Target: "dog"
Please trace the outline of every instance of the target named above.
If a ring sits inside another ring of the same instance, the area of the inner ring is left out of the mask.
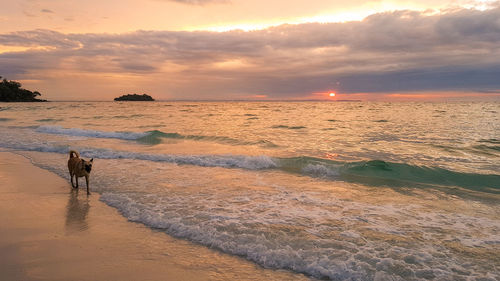
[[[73,188],[78,188],[78,177],[85,177],[86,181],[87,191],[88,196],[90,194],[89,189],[89,178],[92,167],[93,162],[93,158],[89,161],[82,159],[77,151],[71,150],[69,153],[68,168],[70,176],[71,182]],[[76,187],[73,183],[73,175],[76,181]]]

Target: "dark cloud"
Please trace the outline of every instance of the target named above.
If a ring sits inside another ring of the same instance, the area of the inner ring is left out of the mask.
[[[133,72],[150,72],[155,71],[158,69],[155,67],[144,63],[138,62],[123,62],[119,65],[125,70],[127,70]]]
[[[41,12],[44,13],[55,13],[51,10],[47,9],[42,9]]]
[[[168,83],[157,80],[151,82],[172,91],[195,95],[201,86],[206,94],[227,96],[234,93],[263,94],[278,97],[296,96],[314,92],[332,90],[345,93],[375,93],[380,92],[445,90],[494,92],[500,89],[500,7],[484,11],[460,9],[438,14],[410,11],[399,11],[375,14],[362,21],[339,23],[313,23],[294,25],[282,25],[262,30],[246,32],[237,30],[222,33],[205,31],[188,32],[158,31],[139,31],[122,34],[64,34],[48,30],[38,30],[0,34],[0,45],[34,47],[38,49],[15,53],[0,53],[0,74],[15,78],[42,70],[59,70],[98,73],[113,73],[163,77]]]

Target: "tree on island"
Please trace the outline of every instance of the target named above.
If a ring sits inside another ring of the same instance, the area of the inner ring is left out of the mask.
[[[128,95],[123,95],[114,99],[116,101],[154,101],[154,100],[151,96],[144,94],[140,95],[136,94],[126,94]]]
[[[0,102],[46,102],[46,100],[38,99],[35,97],[42,95],[36,91],[34,92],[21,88],[21,83],[14,81],[10,81],[3,79],[0,83]],[[0,81],[2,78],[0,75]]]

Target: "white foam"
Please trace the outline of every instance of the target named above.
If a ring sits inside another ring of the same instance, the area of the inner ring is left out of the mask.
[[[441,253],[446,250],[430,243],[414,241],[414,247],[402,247],[383,241],[364,238],[356,231],[346,230],[339,233],[344,239],[316,236],[313,240],[307,235],[294,232],[288,234],[286,224],[293,228],[301,225],[302,220],[298,220],[300,214],[312,222],[325,216],[341,218],[330,212],[307,212],[288,203],[285,211],[282,207],[284,196],[267,196],[265,206],[260,206],[269,210],[268,214],[249,209],[249,205],[259,206],[252,202],[264,199],[257,196],[239,210],[228,208],[223,209],[210,207],[222,204],[219,197],[200,198],[185,198],[174,195],[169,197],[170,203],[144,201],[137,194],[107,193],[101,197],[105,202],[119,209],[130,220],[143,223],[151,227],[162,229],[167,233],[236,255],[242,256],[265,267],[291,270],[319,278],[328,278],[332,280],[425,280],[430,277],[452,278],[460,276],[452,270],[463,267],[456,261]],[[199,204],[195,213],[189,206],[192,200]],[[334,226],[329,226],[324,229],[325,234],[335,232]],[[350,206],[362,210],[363,206]],[[269,213],[276,213],[276,216],[269,216]],[[305,233],[315,234],[306,229]],[[384,223],[380,219],[376,223]],[[245,216],[248,212],[253,215]]]
[[[106,159],[126,159],[145,160],[159,162],[164,162],[187,165],[191,165],[207,167],[239,168],[253,170],[276,168],[278,166],[271,157],[263,155],[259,156],[227,155],[184,155],[162,154],[151,154],[107,149],[76,147],[70,147],[66,145],[54,145],[35,143],[19,143],[15,141],[6,141],[1,144],[2,147],[20,150],[32,151],[49,152],[67,154],[70,149],[76,149],[83,157]]]
[[[362,277],[363,273],[357,273],[347,269],[345,262],[336,262],[323,256],[319,251],[327,253],[328,249],[317,249],[309,246],[310,242],[306,243],[307,248],[298,249],[293,246],[292,241],[288,241],[287,237],[279,234],[285,240],[281,241],[266,236],[270,234],[260,230],[253,230],[244,226],[238,221],[226,224],[226,220],[221,220],[219,216],[207,213],[208,221],[196,221],[194,217],[182,216],[174,211],[153,210],[146,204],[140,203],[124,194],[114,194],[106,193],[101,197],[104,202],[119,209],[130,220],[143,223],[151,227],[163,229],[168,233],[177,237],[186,238],[192,241],[233,254],[243,256],[265,267],[287,269],[306,273],[313,276],[322,277],[328,276],[332,279],[351,277],[355,275]]]

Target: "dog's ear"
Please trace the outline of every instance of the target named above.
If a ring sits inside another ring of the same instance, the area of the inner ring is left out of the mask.
[[[93,162],[93,158],[91,158],[90,162]]]

